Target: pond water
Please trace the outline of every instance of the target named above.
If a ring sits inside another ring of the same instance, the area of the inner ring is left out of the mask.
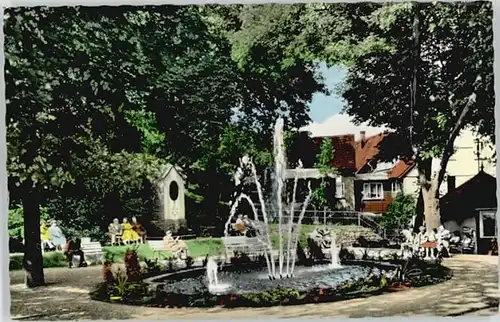
[[[218,286],[210,289],[211,293],[224,294],[236,294],[256,292],[260,292],[280,287],[281,288],[299,290],[305,290],[317,288],[331,288],[348,281],[353,281],[368,276],[371,271],[370,267],[354,265],[342,266],[338,268],[332,268],[329,264],[310,267],[300,266],[296,268],[293,278],[289,278],[269,280],[267,268],[251,269],[239,271],[218,271]],[[182,294],[194,294],[207,291],[208,283],[206,274],[200,270],[200,275],[195,277],[189,277],[176,280],[174,275],[156,280],[154,281],[162,284],[161,288],[164,292]]]

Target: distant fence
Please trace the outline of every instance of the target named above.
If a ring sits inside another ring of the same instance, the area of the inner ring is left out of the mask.
[[[332,210],[328,208],[322,209],[310,209],[305,211],[302,221],[303,224],[346,225],[355,225],[371,229],[384,239],[395,240],[399,240],[400,236],[399,232],[391,230],[385,230],[376,220],[381,217],[373,214],[354,211],[346,211]],[[278,222],[275,209],[268,209],[267,212],[270,218],[268,218],[269,222],[274,223]],[[290,212],[286,205],[283,209],[283,218],[286,222],[290,217]],[[296,223],[302,210],[297,209],[293,213],[293,219]],[[257,206],[259,220],[263,220],[263,216],[261,210]]]

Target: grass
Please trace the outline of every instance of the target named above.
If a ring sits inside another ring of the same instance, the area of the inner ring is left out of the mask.
[[[111,254],[113,262],[123,262],[124,256],[127,249],[137,247],[140,262],[146,259],[155,258],[166,258],[172,255],[169,251],[155,252],[146,244],[141,245],[133,246],[106,246],[102,248],[105,253]],[[198,239],[187,240],[185,241],[188,247],[190,256],[195,258],[208,255],[218,255],[223,253],[223,246],[221,240],[218,238],[196,238]]]
[[[194,258],[200,257],[218,255],[223,255],[224,249],[221,239],[208,237],[209,238],[199,238],[185,241],[189,249],[189,255]],[[167,258],[172,255],[169,251],[155,252],[146,244],[132,246],[104,246],[103,249],[104,252],[111,255],[113,262],[119,263],[123,262],[125,253],[128,248],[137,247],[140,262],[150,258]],[[46,252],[44,255],[44,268],[57,267],[63,267],[67,266],[67,262],[65,256],[59,252]],[[9,268],[11,270],[18,270],[23,268],[23,254],[11,254]],[[301,235],[300,242],[304,246],[308,234],[312,232],[317,227],[322,227],[325,225],[309,225],[303,224],[301,230]],[[356,231],[361,228],[355,225],[349,226],[344,226],[336,225],[327,227],[335,232],[344,231]],[[270,224],[271,234],[271,241],[276,248],[278,244],[278,224]]]

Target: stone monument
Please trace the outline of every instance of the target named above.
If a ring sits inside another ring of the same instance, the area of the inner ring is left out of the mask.
[[[186,222],[185,215],[185,177],[180,169],[173,165],[169,164],[158,181],[157,186],[158,184],[160,211],[160,221],[162,227],[165,231],[170,230],[177,231],[181,226],[185,226]]]

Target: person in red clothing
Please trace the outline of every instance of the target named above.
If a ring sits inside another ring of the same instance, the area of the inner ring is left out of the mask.
[[[85,261],[84,253],[81,249],[81,242],[80,238],[73,239],[72,237],[69,237],[66,244],[64,251],[64,255],[65,254],[68,261],[69,268],[73,268],[73,257],[76,255],[80,257],[79,266],[80,267],[85,267],[88,265]]]

